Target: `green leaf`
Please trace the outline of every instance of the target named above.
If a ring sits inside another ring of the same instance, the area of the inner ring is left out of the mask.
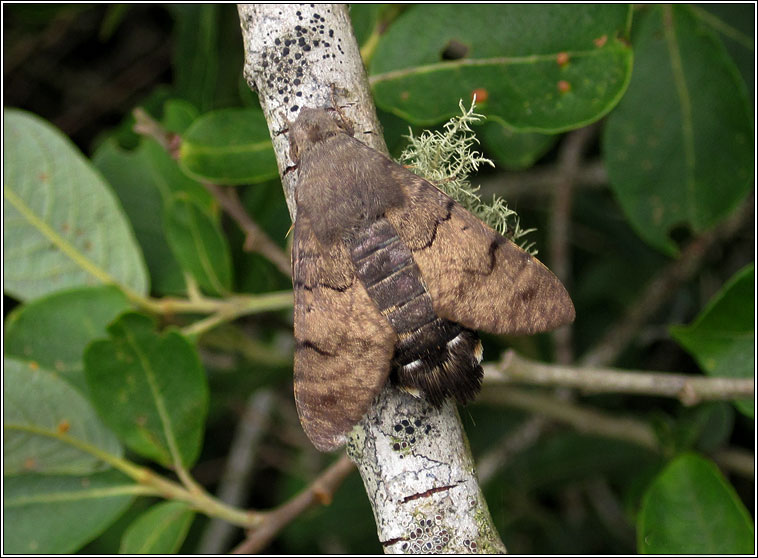
[[[34,362],[43,368],[59,374],[79,389],[87,391],[83,373],[82,355],[87,344],[96,338],[104,335],[108,324],[119,314],[130,308],[128,300],[123,293],[113,286],[79,288],[53,293],[20,306],[9,315],[5,324],[5,355]]]
[[[689,450],[694,449],[706,453],[711,453],[727,444],[734,429],[734,409],[729,403],[721,401],[711,401],[692,407],[682,408],[676,424],[676,429],[675,433],[677,446]]]
[[[177,163],[155,141],[143,139],[137,149],[131,152],[119,148],[115,141],[108,141],[101,145],[93,158],[96,165],[110,181],[134,227],[136,236],[142,248],[152,280],[153,288],[156,292],[164,294],[183,294],[186,289],[181,268],[170,249],[166,239],[163,224],[163,211],[176,194],[186,195],[205,208],[211,208],[214,204],[212,198],[202,185],[188,178],[178,167]],[[169,103],[165,103],[168,112]]]
[[[480,101],[478,111],[519,131],[554,133],[581,126],[598,119],[616,104],[627,87],[632,68],[632,50],[621,38],[625,36],[630,10],[627,5],[505,5],[448,4],[444,5],[417,5],[404,12],[381,38],[369,70],[370,80],[377,105],[416,124],[430,125],[457,115],[459,99],[469,100],[475,90]]]
[[[709,375],[719,377],[744,378],[753,378],[755,365],[754,354],[755,339],[754,320],[755,299],[754,282],[754,264],[750,264],[735,274],[720,292],[716,294],[692,324],[688,326],[671,326],[670,331],[675,340],[695,358],[701,368]],[[753,399],[739,400],[737,407],[745,414],[753,418]]]
[[[5,357],[4,362],[3,389],[4,475],[32,472],[51,474],[86,474],[106,468],[106,464],[93,453],[100,452],[120,457],[122,453],[122,448],[112,432],[105,428],[87,400],[66,382],[49,371]],[[85,445],[94,451],[82,449]]]
[[[128,555],[149,554],[173,554],[178,551],[188,532],[194,518],[195,513],[182,502],[163,502],[152,507],[135,520],[127,529],[122,540],[119,553]]]
[[[738,206],[752,187],[754,178],[752,117],[744,84],[735,66],[717,37],[695,17],[686,5],[649,6],[634,28],[635,61],[634,76],[626,95],[608,120],[603,139],[607,168],[612,187],[628,219],[639,235],[652,246],[670,255],[677,253],[677,246],[668,236],[672,228],[684,224],[699,233],[720,222]]]
[[[174,255],[184,269],[189,272],[203,290],[213,295],[223,295],[231,291],[232,277],[231,256],[226,238],[216,221],[204,210],[188,198],[176,196],[166,208],[164,222],[167,239]]]
[[[206,110],[212,106],[218,75],[218,14],[219,6],[213,5],[172,4],[168,6],[176,19],[175,31],[176,46],[174,60],[174,84],[177,92],[202,110]]]
[[[179,165],[188,175],[198,180],[219,184],[232,185],[247,183],[259,183],[278,176],[278,169],[265,118],[260,110],[235,108],[214,111],[206,114],[196,120],[184,135],[180,151]]]
[[[477,135],[485,146],[489,155],[494,157],[499,166],[512,170],[522,170],[530,167],[552,147],[559,136],[534,133],[523,133],[517,132],[497,122],[489,122],[477,129]]]
[[[3,517],[4,534],[3,551],[8,554],[64,554],[74,552],[98,535],[121,515],[131,503],[139,487],[123,475],[114,470],[85,476],[27,474],[4,478]]]
[[[724,43],[727,50],[739,69],[750,93],[751,98],[754,98],[755,70],[755,46],[754,41],[756,21],[753,6],[749,4],[742,4],[722,2],[703,5],[699,4],[691,5],[693,13],[698,18],[708,27],[718,34]]]
[[[199,115],[197,108],[189,102],[181,99],[171,99],[164,104],[164,115],[162,121],[162,125],[169,131],[180,135],[185,133],[192,123]]]
[[[752,519],[732,487],[725,479],[714,464],[694,454],[685,454],[672,461],[654,480],[644,496],[637,526],[638,549],[639,553],[658,554],[754,554]]]
[[[4,109],[4,279],[5,291],[22,301],[70,287],[112,283],[141,296],[148,292],[148,282],[144,263],[133,233],[119,204],[103,179],[65,136],[39,117],[14,109]]]
[[[85,374],[94,405],[105,421],[132,450],[165,466],[188,467],[194,463],[200,451],[208,402],[208,389],[205,374],[194,346],[178,332],[172,330],[162,334],[155,333],[153,320],[140,314],[126,313],[108,328],[111,339],[93,342],[84,354]]]

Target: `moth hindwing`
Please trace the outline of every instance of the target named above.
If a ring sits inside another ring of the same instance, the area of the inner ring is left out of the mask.
[[[474,330],[505,334],[529,334],[552,329],[574,320],[574,307],[563,285],[543,264],[477,219],[436,187],[357,140],[326,110],[305,108],[290,128],[290,152],[300,171],[295,196],[297,210],[293,249],[294,322],[296,346],[294,372],[295,399],[303,428],[316,447],[324,452],[338,447],[366,411],[388,378],[415,395],[423,395],[437,407],[450,396],[463,403],[474,397],[481,386],[481,345]]]

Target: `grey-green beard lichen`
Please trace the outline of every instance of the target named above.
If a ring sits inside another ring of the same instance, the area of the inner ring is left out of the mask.
[[[442,131],[425,131],[419,136],[408,135],[409,144],[400,156],[399,160],[409,165],[410,170],[435,184],[440,189],[489,226],[517,244],[532,255],[536,255],[532,242],[527,242],[522,238],[535,229],[521,229],[517,213],[509,208],[504,200],[494,195],[491,203],[484,203],[478,193],[479,187],[472,186],[468,179],[470,174],[478,169],[481,164],[488,164],[494,167],[494,163],[471,148],[478,142],[470,125],[482,120],[483,116],[474,112],[475,100],[469,109],[465,109],[462,100],[459,104],[462,115],[451,118],[443,127]]]

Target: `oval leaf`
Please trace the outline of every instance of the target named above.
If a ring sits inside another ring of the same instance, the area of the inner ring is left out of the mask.
[[[10,314],[5,324],[5,355],[36,362],[41,367],[59,374],[81,390],[87,390],[83,373],[82,355],[87,344],[97,338],[105,335],[106,327],[119,314],[129,309],[130,305],[125,295],[113,286],[79,288],[54,293],[22,305]]]
[[[21,300],[29,299],[69,287],[111,283],[144,296],[149,290],[144,262],[133,233],[116,198],[102,178],[66,137],[44,120],[23,111],[4,109],[4,284],[6,292]]]
[[[223,295],[231,291],[232,275],[231,257],[228,243],[221,229],[213,218],[198,205],[185,196],[174,198],[165,211],[164,224],[170,247],[183,269],[189,272],[203,290],[213,295]]]
[[[642,553],[659,554],[754,554],[752,521],[749,514],[731,486],[723,477],[714,464],[692,453],[675,458],[654,480],[644,496],[638,520],[638,551]]]
[[[647,7],[647,12],[634,27],[635,60],[634,75],[627,94],[609,118],[604,135],[604,148],[607,168],[612,187],[631,224],[644,240],[663,252],[674,255],[678,248],[669,237],[670,229],[684,223],[699,233],[730,214],[753,187],[753,120],[744,83],[718,38],[693,15],[689,7],[683,5]]]
[[[185,195],[206,209],[210,209],[214,202],[208,191],[200,184],[186,176],[166,151],[153,140],[143,139],[136,150],[130,151],[122,150],[115,141],[104,142],[94,155],[93,161],[111,183],[134,227],[136,236],[142,248],[152,281],[153,291],[164,294],[183,294],[186,290],[182,270],[169,247],[163,225],[164,209],[176,195]],[[166,103],[166,120],[170,119],[169,107],[177,105]]]
[[[173,554],[178,551],[187,534],[195,515],[194,511],[181,502],[164,502],[153,506],[134,521],[127,529],[121,542],[119,553],[128,555],[149,554]]]
[[[189,467],[197,457],[201,446],[208,401],[207,381],[194,346],[175,330],[160,334],[154,331],[154,322],[149,317],[134,313],[127,313],[108,328],[110,339],[93,342],[84,354],[85,374],[94,405],[105,421],[132,450],[165,466]]]
[[[73,552],[97,536],[119,517],[131,503],[139,487],[125,476],[115,470],[86,476],[52,475],[29,474],[4,478],[3,515],[4,536],[3,552],[9,554],[64,554]]]
[[[530,167],[555,144],[559,136],[534,133],[524,133],[516,132],[496,122],[491,122],[483,125],[477,131],[478,136],[499,165],[511,170],[522,170]]]
[[[501,5],[447,4],[414,6],[401,15],[381,38],[370,67],[370,80],[377,105],[416,124],[434,124],[457,114],[459,99],[469,100],[475,92],[478,99],[477,110],[518,130],[553,133],[584,125],[601,117],[616,104],[627,87],[632,67],[632,50],[621,38],[626,34],[629,5]]]
[[[181,167],[190,176],[198,180],[219,184],[232,185],[247,183],[259,183],[278,176],[278,169],[265,118],[260,110],[235,108],[215,111],[206,114],[196,120],[183,136],[179,161]]]
[[[48,371],[5,357],[3,381],[4,396],[3,415],[4,447],[3,459],[5,475],[28,472],[72,474],[86,474],[109,467],[103,461],[81,446],[86,445],[97,451],[121,457],[122,448],[115,436],[101,422],[87,400],[63,380]]]
[[[672,335],[696,360],[702,369],[709,375],[722,377],[753,378],[755,369],[755,332],[754,328],[755,286],[754,265],[751,264],[739,271],[712,299],[692,324],[688,326],[675,326],[670,329]],[[754,416],[753,399],[739,401],[738,408],[750,417]]]

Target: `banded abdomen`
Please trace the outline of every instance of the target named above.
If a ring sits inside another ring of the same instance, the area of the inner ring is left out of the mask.
[[[398,236],[392,224],[383,217],[356,231],[350,246],[350,253],[357,275],[373,301],[392,326],[399,337],[394,353],[392,378],[398,386],[414,394],[423,391],[433,405],[440,406],[447,397],[453,396],[462,404],[474,398],[480,388],[483,372],[481,366],[481,343],[476,333],[458,324],[438,317],[434,311],[432,301],[411,252]]]

